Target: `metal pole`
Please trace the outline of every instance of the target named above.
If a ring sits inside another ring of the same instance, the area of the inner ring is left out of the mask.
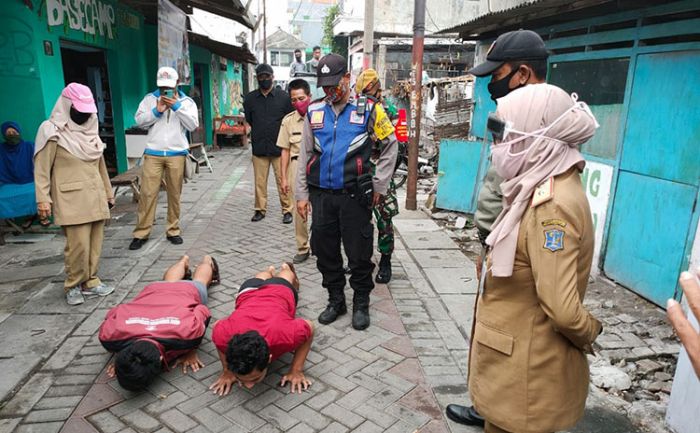
[[[363,35],[363,70],[373,67],[374,29],[374,0],[365,0],[364,34]]]
[[[263,63],[268,63],[268,57],[266,35],[267,14],[266,11],[266,0],[263,0],[263,52],[264,50],[263,57]]]
[[[410,107],[408,159],[408,173],[407,186],[406,209],[411,210],[417,210],[417,167],[420,137],[420,125],[422,102],[422,67],[424,47],[425,18],[426,0],[415,0],[414,5],[414,31],[412,55],[412,70],[411,74],[413,81],[413,89],[411,93]]]

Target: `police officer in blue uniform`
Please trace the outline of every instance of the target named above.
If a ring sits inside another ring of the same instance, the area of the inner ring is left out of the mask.
[[[369,99],[355,100],[351,98],[351,86],[346,59],[338,54],[329,54],[321,59],[317,67],[318,86],[323,88],[326,97],[309,105],[303,132],[297,178],[297,210],[305,220],[311,212],[311,250],[317,257],[317,266],[323,277],[322,284],[329,292],[328,306],[319,316],[319,323],[328,324],[347,312],[344,290],[346,282],[341,251],[342,241],[351,271],[349,282],[354,292],[352,326],[359,331],[365,329],[370,325],[369,308],[369,295],[374,286],[372,275],[374,265],[371,260],[373,252],[372,206],[381,202],[388,189],[397,157],[397,144],[392,124],[382,106]],[[377,151],[379,155],[374,175],[370,161],[373,151]]]

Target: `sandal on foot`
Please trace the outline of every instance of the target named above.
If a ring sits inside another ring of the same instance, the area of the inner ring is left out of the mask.
[[[212,262],[211,267],[212,265],[212,278],[211,285],[216,285],[220,284],[220,276],[219,267],[217,262],[214,258],[210,256]]]

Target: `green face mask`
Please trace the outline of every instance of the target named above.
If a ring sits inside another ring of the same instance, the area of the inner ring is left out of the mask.
[[[5,137],[7,143],[11,145],[18,145],[21,141],[21,137],[18,135],[11,135]]]

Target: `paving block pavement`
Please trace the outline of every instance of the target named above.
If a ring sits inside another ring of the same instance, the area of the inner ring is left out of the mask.
[[[466,337],[469,326],[469,298],[474,290],[467,274],[458,276],[459,287],[434,286],[420,260],[424,256],[435,269],[446,264],[455,268],[468,267],[468,259],[441,239],[426,240],[414,224],[414,231],[400,226],[391,284],[377,286],[371,297],[372,326],[366,331],[353,331],[348,314],[329,326],[317,325],[315,340],[304,370],[314,383],[305,394],[293,394],[277,385],[291,363],[291,356],[282,357],[270,366],[268,378],[251,390],[236,388],[227,396],[220,398],[207,389],[221,371],[209,328],[199,352],[207,367],[194,374],[183,375],[178,368],[164,373],[144,392],[131,394],[105,375],[110,356],[103,351],[95,334],[107,309],[136,295],[146,283],[159,280],[167,267],[186,252],[195,263],[203,254],[213,254],[221,265],[222,284],[210,289],[210,308],[215,321],[231,313],[238,285],[264,268],[289,260],[294,253],[293,225],[283,225],[274,182],[270,181],[267,218],[252,224],[253,187],[249,151],[238,149],[213,153],[214,174],[204,173],[184,188],[182,209],[183,245],[173,246],[164,240],[165,198],[161,196],[152,239],[136,253],[127,249],[135,219],[129,197],[120,197],[118,207],[106,231],[102,270],[107,281],[118,286],[115,294],[69,309],[62,298],[60,261],[62,245],[60,236],[42,247],[13,245],[14,260],[6,259],[4,250],[0,260],[17,268],[38,255],[48,266],[20,281],[29,296],[25,302],[19,301],[16,289],[5,288],[12,303],[0,305],[7,313],[0,330],[25,332],[24,342],[33,338],[34,323],[58,316],[49,337],[23,353],[34,359],[6,393],[0,413],[0,431],[95,432],[347,432],[466,432],[479,431],[450,423],[442,416],[445,404],[456,401],[466,403]],[[315,321],[328,300],[313,258],[297,267],[301,285],[297,315]],[[404,213],[402,220],[418,220],[418,215]]]

